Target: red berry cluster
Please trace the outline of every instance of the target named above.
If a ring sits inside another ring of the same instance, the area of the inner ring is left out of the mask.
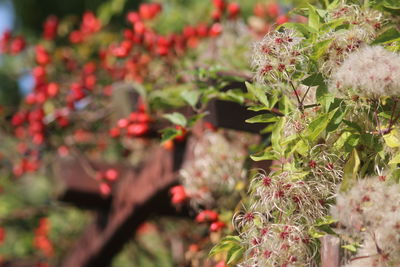
[[[98,172],[95,178],[99,183],[99,188],[101,195],[105,196],[106,197],[110,195],[111,191],[111,185],[118,179],[120,174],[119,173],[115,168],[110,168],[104,171]]]
[[[21,36],[17,36],[13,37],[10,31],[5,31],[1,37],[0,38],[0,54],[3,53],[8,53],[12,55],[14,55],[18,54],[25,49],[26,45],[25,39]]]
[[[43,38],[47,40],[52,40],[56,37],[58,28],[59,21],[57,17],[53,15],[52,15],[48,17],[43,24]]]
[[[6,233],[4,228],[2,227],[0,227],[0,244],[1,246],[4,242],[6,237]]]
[[[227,226],[226,225],[224,222],[223,222],[219,220],[219,216],[217,212],[210,210],[203,210],[196,216],[195,221],[199,223],[210,223],[210,231],[215,232],[220,230]]]
[[[225,12],[226,12],[227,15],[229,19],[236,19],[239,15],[241,10],[239,4],[235,2],[227,3],[223,0],[213,0],[213,5],[215,9],[214,10],[212,14],[212,18],[216,21],[220,21]]]
[[[117,125],[109,130],[109,135],[113,138],[117,138],[122,136],[133,137],[140,137],[144,136],[149,133],[150,129],[150,124],[152,120],[150,116],[145,111],[144,105],[139,105],[138,110],[130,113],[130,115],[126,118],[122,118],[117,121]]]
[[[54,248],[51,242],[48,237],[49,229],[50,227],[49,222],[47,218],[41,218],[39,222],[39,226],[35,229],[34,234],[35,234],[34,239],[34,247],[35,247],[40,251],[47,257],[49,258],[53,256],[54,252]]]
[[[282,13],[282,9],[277,2],[270,2],[268,3],[257,3],[254,7],[253,12],[256,17],[260,19],[258,21],[255,25],[251,25],[258,35],[262,36],[272,29],[273,25],[280,25],[289,21],[289,17],[286,14]]]
[[[188,198],[188,196],[185,189],[182,185],[178,185],[173,187],[170,189],[171,196],[172,194],[171,202],[174,204],[181,204],[185,202]]]
[[[92,35],[97,32],[101,29],[101,24],[100,20],[97,19],[93,12],[88,11],[84,13],[81,24],[79,29],[71,32],[69,36],[69,38],[70,42],[74,44],[83,42],[84,41]]]

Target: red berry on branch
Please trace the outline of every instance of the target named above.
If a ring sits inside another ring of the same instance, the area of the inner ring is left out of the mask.
[[[268,15],[273,18],[277,17],[279,15],[280,9],[279,4],[275,3],[271,3],[267,4],[266,10]]]
[[[171,202],[174,204],[180,204],[184,202],[185,202],[188,197],[186,193],[185,188],[181,185],[177,185],[179,186],[175,186],[170,189],[170,192],[172,196]]]
[[[217,222],[213,222],[210,226],[210,231],[215,232],[219,231],[226,227],[226,224],[224,222],[220,221],[215,221]]]
[[[11,41],[10,48],[10,53],[14,55],[19,53],[25,49],[26,45],[25,39],[23,37],[19,36],[17,36]]]
[[[104,174],[105,179],[111,182],[113,182],[117,180],[119,176],[119,172],[115,169],[113,168],[109,168],[111,169],[107,169]]]
[[[217,212],[210,210],[203,210],[196,216],[195,221],[199,223],[208,222],[212,222],[217,221],[219,216]]]
[[[46,19],[46,20],[43,25],[43,38],[47,40],[53,40],[55,37],[57,33],[58,25],[58,19],[56,16],[52,15]]]
[[[229,3],[227,7],[228,15],[230,19],[234,19],[237,18],[237,17],[240,13],[240,5],[238,3],[232,2],[234,3]]]
[[[149,131],[149,127],[148,124],[142,123],[132,123],[134,124],[130,124],[127,129],[127,134],[133,136],[137,137],[145,135]]]
[[[260,3],[256,3],[254,7],[253,12],[255,16],[263,18],[266,14],[266,9],[264,4]]]
[[[111,189],[110,185],[104,182],[101,182],[99,186],[99,188],[101,195],[105,197],[110,195],[111,193]]]
[[[180,134],[176,136],[174,140],[178,142],[183,142],[186,138],[187,133],[187,129],[185,127],[178,125],[176,125],[175,128],[181,132]]]
[[[214,7],[222,11],[225,7],[225,1],[223,0],[213,0],[213,3]]]
[[[276,22],[278,25],[284,24],[285,23],[289,21],[289,18],[285,15],[281,15],[277,17]]]
[[[129,23],[134,24],[140,21],[141,20],[139,14],[136,12],[130,12],[127,14],[127,18],[128,22],[131,22]]]
[[[223,28],[221,24],[219,23],[214,23],[211,27],[209,32],[209,36],[214,37],[219,36],[222,32]]]
[[[56,83],[52,82],[47,85],[47,93],[49,97],[54,97],[58,94],[59,90],[59,85]]]

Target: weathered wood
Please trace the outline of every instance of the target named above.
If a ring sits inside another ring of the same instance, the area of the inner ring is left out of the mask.
[[[258,123],[252,124],[244,122],[250,118],[267,112],[257,112],[249,110],[244,106],[236,102],[214,99],[209,102],[207,109],[209,113],[205,118],[205,120],[211,123],[215,126],[219,128],[223,128],[254,133],[258,133],[268,125],[265,123]]]
[[[321,266],[324,267],[340,267],[340,240],[338,237],[331,235],[326,235],[320,238],[321,242]]]
[[[75,247],[67,257],[61,266],[64,267],[105,267],[109,265],[113,257],[122,249],[123,245],[133,237],[136,229],[147,219],[154,214],[177,214],[176,210],[170,203],[169,188],[178,183],[176,172],[179,168],[183,157],[183,147],[178,147],[178,151],[175,153],[168,151],[162,148],[158,148],[152,151],[153,159],[145,164],[141,170],[135,175],[132,171],[126,173],[117,186],[109,212],[104,211],[97,214],[94,222],[89,226],[84,234]]]
[[[56,195],[58,200],[76,205],[81,208],[98,209],[108,209],[111,203],[112,195],[106,197],[101,195],[99,188],[99,182],[94,179],[94,177],[89,174],[87,169],[84,168],[83,160],[73,157],[68,157],[66,158],[61,158],[56,160],[53,167],[56,174],[57,184]],[[134,172],[133,168],[119,164],[115,165],[97,162],[90,162],[90,167],[92,171],[103,171],[109,168],[116,168],[122,176],[127,172]]]

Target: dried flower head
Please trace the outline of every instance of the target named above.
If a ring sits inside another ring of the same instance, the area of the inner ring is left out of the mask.
[[[376,10],[362,7],[358,5],[343,5],[328,13],[328,20],[333,20],[342,19],[344,24],[348,24],[351,26],[356,26],[367,30],[371,36],[375,35],[376,31],[382,28],[384,22],[382,13]]]
[[[335,218],[339,220],[339,223],[345,227],[344,233],[363,241],[362,246],[355,258],[350,260],[352,266],[361,266],[356,264],[367,261],[374,264],[367,266],[398,266],[400,262],[400,184],[390,184],[377,177],[359,180],[348,192],[339,192],[337,196],[337,204],[332,209],[332,213]]]
[[[378,98],[382,96],[397,96],[400,92],[400,55],[386,50],[380,46],[365,46],[359,50],[349,55],[349,56],[332,76],[330,84],[330,91],[336,95],[341,96],[358,95],[367,98]]]
[[[261,83],[265,83],[272,87],[280,86],[280,83],[292,80],[291,76],[298,69],[297,66],[301,64],[305,59],[305,57],[301,43],[304,38],[298,36],[295,31],[286,28],[283,32],[276,31],[270,32],[259,42],[254,45],[253,58],[253,66],[256,71],[256,80]]]
[[[215,204],[216,197],[232,194],[237,183],[245,178],[246,172],[242,167],[247,155],[246,147],[246,138],[235,132],[235,142],[230,142],[223,134],[214,132],[206,132],[203,136],[194,146],[194,155],[193,160],[187,162],[181,170],[180,175],[181,181],[185,188],[190,198],[191,204],[195,207],[201,205],[210,208]]]
[[[279,171],[268,175],[260,172],[252,181],[250,187],[250,197],[252,201],[248,210],[235,215],[233,220],[235,226],[241,237],[244,247],[247,248],[243,261],[240,266],[314,266],[315,249],[311,246],[312,240],[309,235],[310,227],[320,218],[328,214],[328,210],[325,201],[327,192],[332,195],[331,189],[326,189],[327,184],[331,183],[313,176],[303,180],[299,174]]]
[[[319,39],[322,41],[327,41],[332,40],[324,56],[320,60],[320,68],[321,72],[328,76],[338,68],[348,55],[362,46],[369,43],[376,38],[384,22],[382,13],[378,11],[354,5],[343,5],[327,14],[327,21],[343,20],[343,25],[348,25],[348,29],[343,29],[336,31],[331,31],[322,35]]]
[[[244,236],[242,234],[242,239],[249,247],[244,256],[245,260],[237,266],[242,267],[267,266],[312,266],[313,251],[310,248],[310,238],[304,228],[300,226],[289,224],[270,224],[266,227],[255,228]]]

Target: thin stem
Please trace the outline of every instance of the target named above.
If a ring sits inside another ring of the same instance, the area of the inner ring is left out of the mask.
[[[397,102],[398,102],[397,98],[393,100],[395,101],[394,102],[392,111],[390,120],[389,125],[388,129],[389,128],[390,130],[393,125],[394,123],[393,117],[394,117],[395,110],[396,112]]]
[[[301,101],[297,91],[293,83],[291,82],[293,81],[289,81],[290,84],[296,97],[298,102],[298,106],[301,112],[303,112],[304,108],[303,110],[303,106],[302,101]]]
[[[376,105],[376,107],[374,113],[374,117],[376,121],[378,129],[378,133],[381,134],[382,134],[381,130],[381,126],[379,118],[377,113],[378,111],[379,105],[379,101],[375,101]]]
[[[312,86],[308,86],[307,90],[306,91],[301,100],[301,104],[304,104],[305,97],[306,97],[311,87]]]
[[[304,109],[311,108],[319,106],[322,106],[320,104],[316,103],[317,104],[312,104],[303,106]]]

